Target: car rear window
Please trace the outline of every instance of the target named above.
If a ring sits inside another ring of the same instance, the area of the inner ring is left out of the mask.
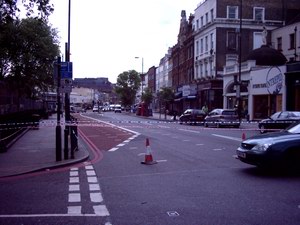
[[[222,112],[222,115],[237,115],[237,112],[232,110],[228,111],[229,110],[226,110]]]

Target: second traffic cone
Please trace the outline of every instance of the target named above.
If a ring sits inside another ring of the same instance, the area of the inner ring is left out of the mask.
[[[243,142],[246,138],[246,137],[245,133],[242,133],[242,140]]]
[[[146,142],[146,148],[145,161],[140,163],[143,163],[141,164],[152,165],[157,163],[157,162],[153,160],[151,149],[149,142],[149,140],[147,137]]]

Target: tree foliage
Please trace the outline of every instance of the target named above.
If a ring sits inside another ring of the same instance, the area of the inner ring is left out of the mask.
[[[153,96],[151,90],[149,88],[145,88],[143,93],[142,94],[142,98],[141,98],[143,102],[144,102],[148,105],[152,102],[153,98]]]
[[[174,93],[172,89],[168,87],[163,87],[159,92],[160,100],[165,103],[173,101],[175,96],[174,97]]]
[[[0,3],[0,24],[11,22],[19,19],[19,15],[21,11],[20,7],[23,7],[26,11],[26,16],[29,17],[42,18],[40,19],[46,20],[50,14],[54,11],[54,7],[51,3],[50,5],[50,0],[1,0]]]
[[[121,101],[124,106],[129,106],[133,104],[135,99],[136,94],[139,89],[141,81],[139,74],[139,73],[134,70],[130,70],[122,73],[118,76],[116,85],[115,90],[115,91],[118,95]]]
[[[3,26],[5,28],[0,35],[0,63],[1,67],[0,74],[0,79],[7,82],[12,89],[18,92],[18,95],[24,95],[27,97],[34,98],[37,92],[46,91],[53,85],[53,63],[55,59],[59,54],[59,48],[57,34],[55,30],[54,30],[43,20],[35,18],[28,18],[20,21],[18,20],[7,23]]]

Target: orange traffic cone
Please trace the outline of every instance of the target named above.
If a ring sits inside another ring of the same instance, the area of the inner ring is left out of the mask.
[[[151,149],[149,142],[149,140],[147,137],[146,142],[146,148],[145,161],[140,163],[143,163],[141,164],[152,165],[157,163],[157,162],[153,160]]]
[[[246,137],[245,133],[242,133],[242,140],[243,142],[246,138]]]

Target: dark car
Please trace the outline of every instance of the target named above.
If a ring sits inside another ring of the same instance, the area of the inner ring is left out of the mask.
[[[179,121],[181,125],[183,123],[196,124],[203,124],[204,119],[206,115],[204,111],[203,110],[195,109],[186,109],[183,114],[179,117]]]
[[[259,128],[261,133],[264,133],[268,131],[272,131],[278,129],[285,129],[291,125],[300,121],[300,112],[298,111],[282,111],[274,113],[271,117],[270,117],[267,119],[261,120],[258,125]]]
[[[280,168],[283,166],[295,166],[300,165],[300,123],[299,123],[283,131],[264,134],[252,137],[242,142],[240,146],[237,150],[237,156],[241,161],[245,163],[262,167]]]
[[[240,124],[240,122],[237,110],[235,109],[213,109],[205,118],[204,125],[205,127],[212,126],[221,127],[230,126],[234,127],[239,128]]]

